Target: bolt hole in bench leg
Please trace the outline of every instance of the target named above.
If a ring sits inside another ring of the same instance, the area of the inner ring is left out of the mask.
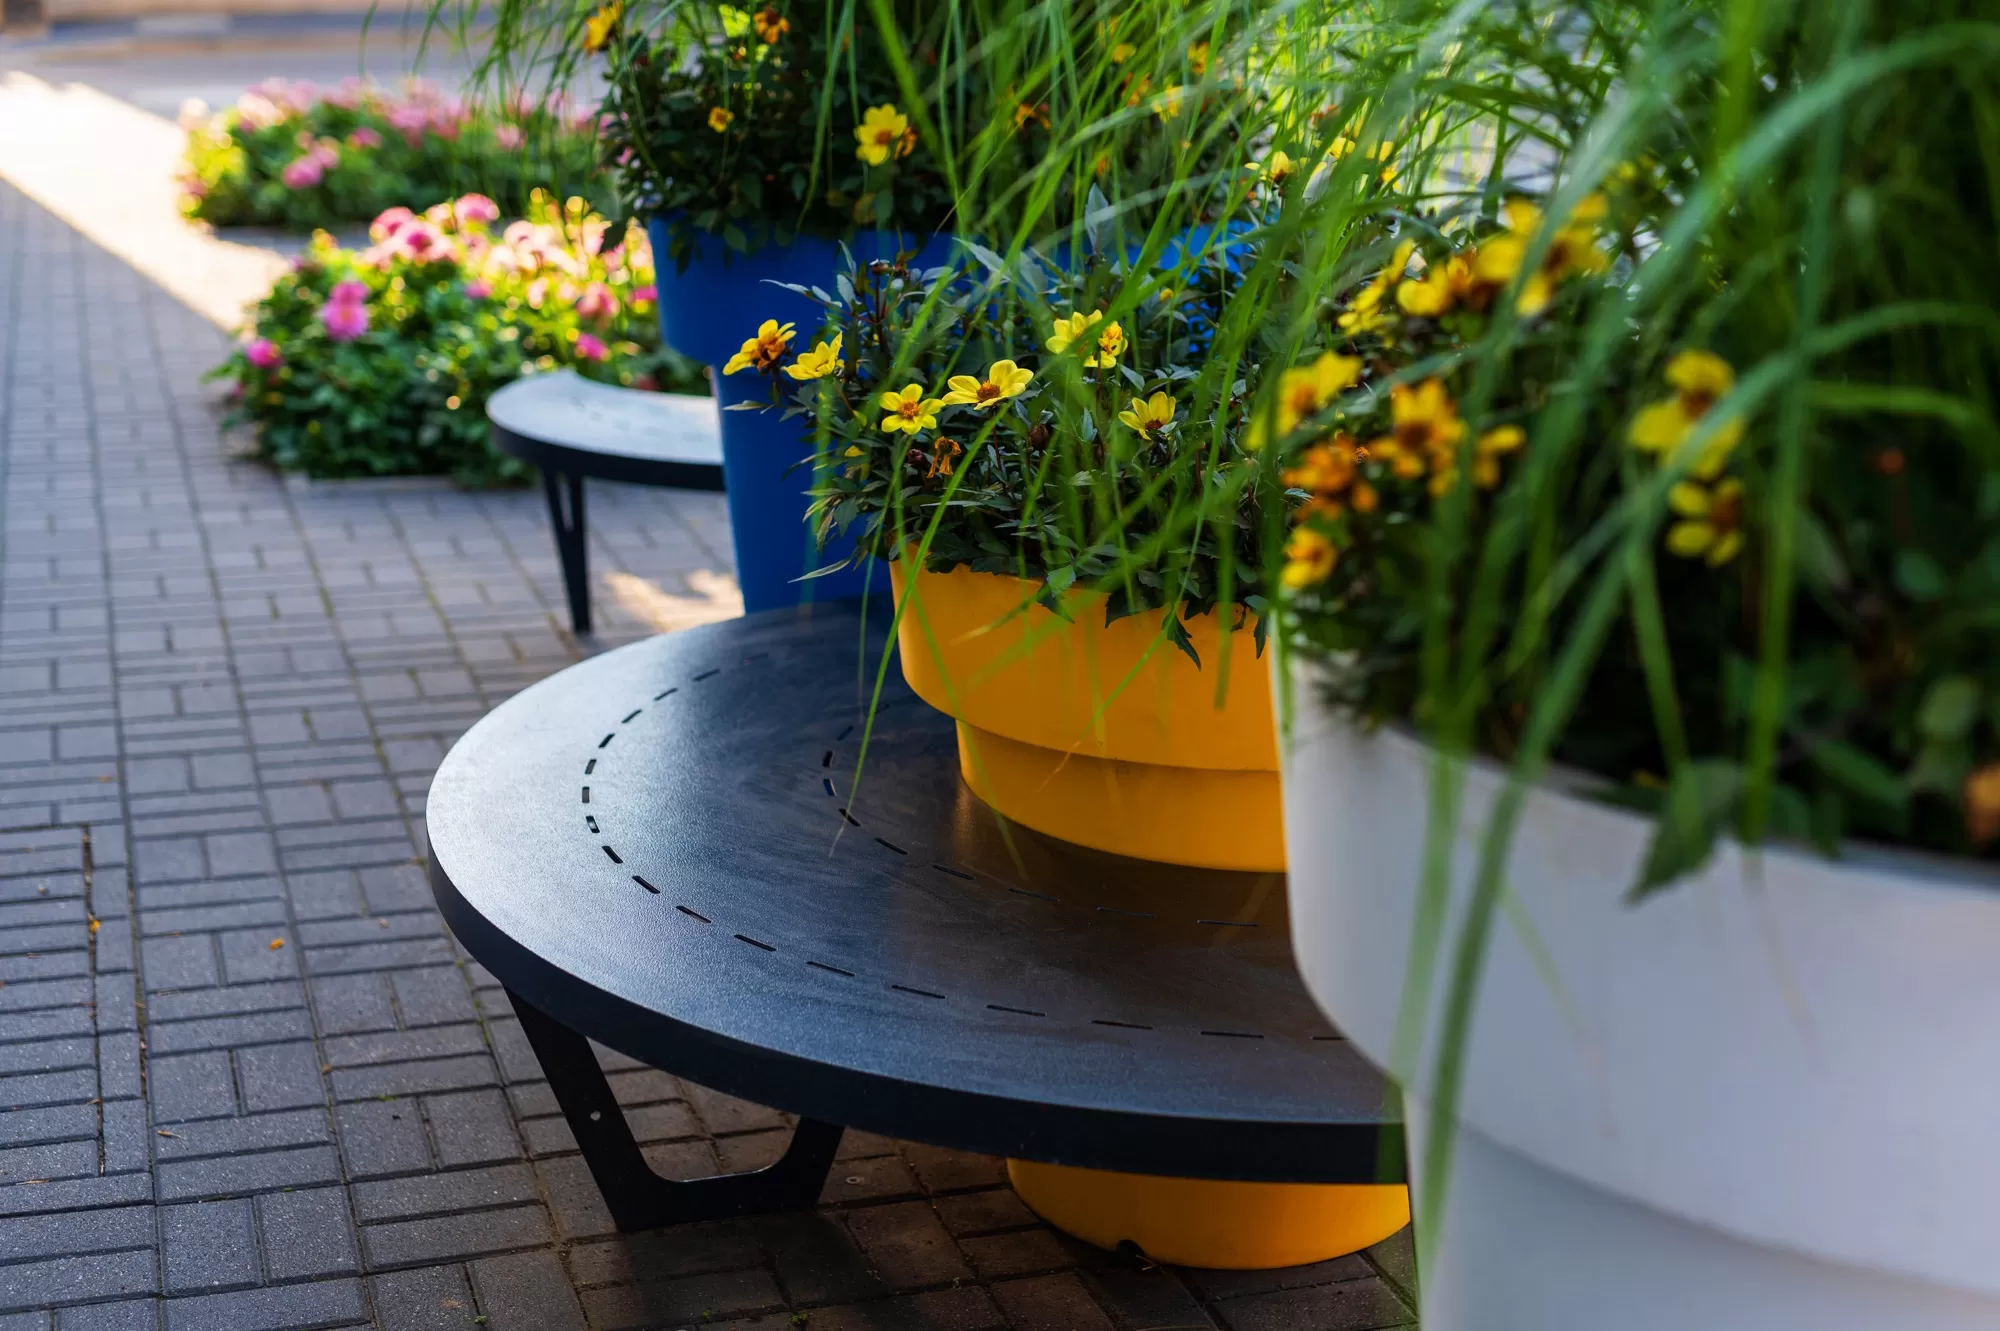
[[[555,540],[562,568],[573,631],[576,635],[589,635],[592,631],[587,564],[587,537],[583,477],[577,474],[567,476],[544,467],[542,475]]]
[[[812,1208],[817,1202],[845,1128],[800,1118],[789,1148],[777,1162],[763,1169],[689,1181],[669,1180],[658,1175],[645,1160],[586,1038],[510,992],[510,1000],[619,1231],[630,1232],[695,1221]]]

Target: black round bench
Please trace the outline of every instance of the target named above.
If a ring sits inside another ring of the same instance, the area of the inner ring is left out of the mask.
[[[496,448],[540,468],[563,574],[574,633],[591,633],[583,480],[587,477],[637,484],[711,490],[723,489],[721,446],[716,404],[712,398],[641,391],[600,384],[565,370],[522,378],[494,393],[486,408]]]
[[[841,603],[779,611],[650,639],[574,666],[512,698],[472,728],[443,761],[428,799],[432,887],[453,932],[507,987],[616,1222],[623,1228],[814,1204],[844,1125],[954,1148],[1086,1167],[1236,1180],[1372,1184],[1401,1153],[1401,1127],[1382,1079],[1315,1009],[1291,967],[1282,876],[1176,869],[1089,852],[998,821],[960,784],[951,722],[910,694],[891,660],[871,728],[868,711],[886,626]],[[658,1179],[643,1162],[584,1036],[680,1076],[802,1117],[790,1154],[767,1171],[682,1184]]]

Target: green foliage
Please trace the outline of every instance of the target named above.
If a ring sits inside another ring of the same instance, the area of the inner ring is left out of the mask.
[[[492,201],[471,195],[419,218],[399,208],[377,220],[369,250],[341,250],[325,232],[255,310],[249,340],[209,376],[233,381],[237,394],[231,420],[253,425],[261,455],[283,468],[321,477],[443,473],[470,485],[525,481],[532,469],[491,449],[484,407],[491,393],[524,374],[564,367],[596,380],[633,387],[706,392],[700,369],[659,347],[651,259],[642,230],[614,231],[576,199],[565,208],[537,195],[528,217],[495,236],[489,229]]]
[[[324,95],[309,84],[270,80],[245,92],[235,105],[212,116],[195,111],[183,118],[189,137],[182,174],[181,210],[189,217],[217,225],[266,225],[305,230],[366,222],[392,205],[423,209],[475,189],[496,198],[510,216],[525,212],[531,192],[540,185],[592,194],[593,121],[566,113],[560,103],[536,104],[517,99],[506,111],[469,107],[423,82],[413,82],[396,95],[353,80]]]

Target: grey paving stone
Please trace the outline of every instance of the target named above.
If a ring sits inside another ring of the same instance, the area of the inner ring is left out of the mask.
[[[563,1267],[553,1252],[538,1251],[481,1259],[470,1264],[472,1280],[481,1308],[489,1310],[487,1325],[494,1331],[585,1331],[581,1310]]]
[[[366,1319],[365,1302],[359,1280],[349,1279],[246,1290],[237,1292],[166,1300],[164,1323],[167,1331],[309,1331],[362,1324]]]
[[[158,1278],[154,1253],[149,1248],[87,1256],[63,1256],[0,1266],[0,1311],[23,1311],[45,1309],[62,1304],[117,1298],[156,1291]]]
[[[155,1299],[143,1299],[65,1307],[56,1313],[56,1331],[157,1331],[160,1303]]]
[[[210,1292],[256,1285],[260,1276],[251,1202],[245,1198],[160,1208],[159,1221],[162,1238],[165,1292],[170,1295]]]
[[[266,1267],[271,1278],[278,1280],[352,1273],[358,1269],[358,1257],[346,1191],[340,1187],[289,1191],[259,1196],[256,1203]]]
[[[378,1325],[385,1331],[461,1331],[474,1327],[480,1314],[468,1288],[463,1267],[457,1264],[387,1272],[370,1279]]]

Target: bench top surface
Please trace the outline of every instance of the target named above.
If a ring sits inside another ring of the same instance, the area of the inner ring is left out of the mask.
[[[602,473],[590,464],[592,458],[603,458],[617,479],[644,479],[630,470],[649,466],[720,468],[722,461],[718,412],[714,398],[634,390],[597,383],[566,370],[527,376],[503,387],[488,399],[487,416],[495,428],[495,442],[505,451],[539,465],[556,465],[585,476]]]
[[[1377,1180],[1401,1139],[1382,1079],[1312,1006],[1291,965],[1282,876],[1186,870],[1103,855],[1006,827],[959,780],[953,723],[908,692],[891,658],[871,732],[866,707],[884,631],[847,603],[733,620],[633,644],[562,671],[498,707],[457,743],[439,770],[427,804],[434,888],[451,926],[474,956],[529,1002],[595,1039],[719,1090],[820,1119],[945,1145],[1088,1166],[1215,1177],[1340,1181]]]

